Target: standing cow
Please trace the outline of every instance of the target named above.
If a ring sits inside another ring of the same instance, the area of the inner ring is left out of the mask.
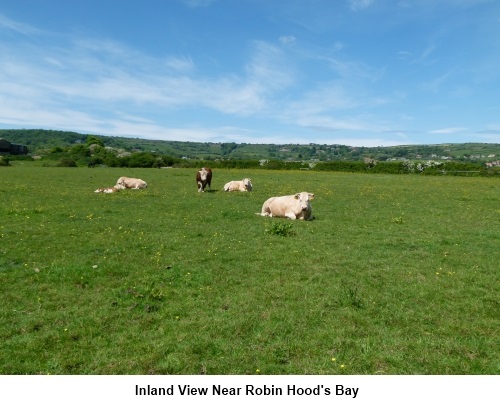
[[[198,188],[198,192],[204,192],[204,190],[207,185],[211,189],[212,172],[210,168],[201,168],[196,174],[196,180]]]
[[[132,189],[140,189],[147,188],[147,183],[141,179],[124,177],[120,177],[117,181],[117,182],[115,186],[117,188],[123,189],[127,188]]]
[[[231,181],[225,184],[223,190],[226,191],[252,191],[252,186],[251,179],[247,178],[244,179],[240,181]]]
[[[312,208],[309,202],[314,198],[314,194],[306,192],[301,192],[294,195],[281,196],[277,197],[272,197],[265,201],[262,207],[260,216],[281,217],[285,217],[290,219],[311,220],[313,219],[312,212]]]

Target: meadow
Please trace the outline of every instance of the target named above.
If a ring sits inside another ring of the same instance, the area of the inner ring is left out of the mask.
[[[211,192],[197,193],[194,169],[59,168],[37,166],[29,162],[14,162],[12,167],[0,167],[0,289],[2,298],[0,332],[0,374],[479,374],[500,374],[500,312],[499,297],[500,231],[500,183],[493,178],[221,169],[214,172]],[[307,222],[257,216],[263,202],[270,196],[296,193],[304,190],[316,194],[312,204],[315,219]],[[110,195],[93,193],[96,188],[111,186],[123,175],[142,178],[150,186],[145,190],[126,190]],[[226,181],[252,177],[253,193],[226,193],[221,190]]]

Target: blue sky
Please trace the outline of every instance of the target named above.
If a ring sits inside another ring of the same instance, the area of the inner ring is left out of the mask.
[[[240,0],[88,0],[75,2],[66,0],[3,0],[0,4],[0,128],[44,128],[105,135],[204,142],[335,144],[358,146],[378,146],[470,142],[500,142],[500,2],[493,0]]]

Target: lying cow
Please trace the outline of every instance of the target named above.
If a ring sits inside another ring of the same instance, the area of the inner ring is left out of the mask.
[[[285,217],[290,219],[311,220],[313,219],[312,212],[312,208],[309,202],[314,198],[314,194],[306,192],[302,192],[294,195],[281,196],[277,197],[272,197],[265,201],[262,207],[260,216],[281,217]]]
[[[120,188],[114,187],[110,187],[106,188],[97,188],[99,189],[95,190],[95,193],[112,193],[119,192],[120,190]]]
[[[208,185],[211,190],[211,188],[212,172],[210,168],[201,168],[196,174],[196,180],[198,188],[198,192],[204,192],[205,187]]]
[[[223,190],[226,191],[252,191],[252,186],[251,179],[247,178],[246,178],[241,181],[231,181],[225,184]]]
[[[134,189],[140,189],[147,188],[147,183],[141,179],[124,177],[120,177],[117,181],[116,185],[114,186],[117,188],[123,189],[127,188]]]

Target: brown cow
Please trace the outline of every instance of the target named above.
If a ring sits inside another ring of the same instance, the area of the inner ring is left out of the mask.
[[[211,190],[211,188],[212,172],[210,168],[206,167],[208,168],[201,168],[196,174],[196,180],[198,187],[198,192],[204,192],[205,187],[208,185]]]

